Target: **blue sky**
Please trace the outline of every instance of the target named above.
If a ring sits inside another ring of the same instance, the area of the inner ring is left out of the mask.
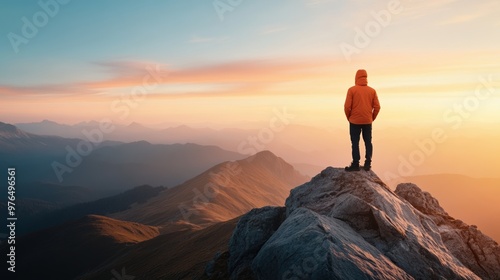
[[[75,117],[74,121],[105,115],[106,91],[110,97],[130,92],[131,79],[137,78],[144,65],[160,65],[164,73],[174,73],[169,81],[160,85],[148,100],[152,102],[168,102],[161,99],[161,95],[194,94],[191,96],[214,96],[231,105],[244,107],[253,102],[248,99],[226,100],[217,92],[241,91],[243,96],[270,96],[271,103],[280,105],[279,96],[286,94],[294,95],[294,104],[301,104],[300,94],[310,98],[311,92],[318,95],[318,100],[329,94],[336,94],[339,101],[352,81],[353,72],[359,68],[368,68],[377,86],[388,93],[421,90],[408,98],[415,98],[416,94],[441,94],[446,97],[462,95],[474,87],[478,76],[499,72],[500,62],[496,54],[500,46],[500,39],[495,34],[500,25],[497,1],[438,0],[434,1],[412,0],[371,1],[303,0],[244,0],[220,19],[212,0],[154,1],[120,1],[116,0],[94,1],[73,0],[66,4],[61,4],[55,0],[41,0],[42,3],[58,3],[58,11],[24,44],[19,44],[17,54],[9,38],[13,33],[22,37],[23,17],[32,23],[36,15],[44,12],[38,1],[19,0],[2,2],[0,33],[0,98],[4,99],[2,111],[7,112],[17,104],[31,103],[34,109],[28,113],[9,112],[10,121],[49,117],[54,109],[45,112],[40,109],[35,113],[35,104],[65,104],[70,109],[76,101],[103,104],[98,114]],[[354,45],[357,30],[366,30],[381,12],[387,14],[390,5],[395,5],[402,11],[391,14],[386,26],[380,26],[375,35],[369,37],[369,43],[347,60],[341,49],[342,44]],[[152,121],[151,117],[142,119],[139,112],[137,121]],[[58,118],[65,115],[67,111],[59,111]],[[318,104],[318,110],[325,109],[322,104]],[[175,118],[175,113],[164,117]],[[425,99],[415,101],[426,103]],[[419,89],[428,84],[429,88]]]

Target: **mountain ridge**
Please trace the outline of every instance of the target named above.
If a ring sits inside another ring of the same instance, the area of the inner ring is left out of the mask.
[[[111,215],[117,219],[139,222],[144,224],[178,226],[204,226],[218,222],[229,220],[245,213],[253,208],[268,205],[283,205],[290,188],[304,182],[309,179],[297,171],[289,164],[269,151],[264,151],[241,160],[223,162],[205,171],[191,179],[171,189],[165,191],[145,204],[137,205],[128,210]]]
[[[246,157],[239,153],[230,151],[211,145],[202,145],[189,143],[183,144],[152,144],[146,141],[128,143],[107,141],[103,135],[100,143],[91,143],[87,139],[68,138],[27,133],[13,125],[0,123],[0,156],[4,156],[10,160],[0,162],[0,168],[19,166],[31,171],[19,178],[20,183],[25,184],[37,182],[65,185],[76,185],[95,190],[121,191],[145,184],[154,185],[174,186],[223,161],[241,159]]]

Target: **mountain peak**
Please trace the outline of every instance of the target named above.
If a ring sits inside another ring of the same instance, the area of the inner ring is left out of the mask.
[[[275,160],[280,158],[275,155],[275,154],[268,150],[263,150],[265,151],[261,151],[252,156],[253,158],[261,160]]]
[[[50,124],[59,125],[58,123],[47,119],[45,119],[41,121],[40,124]]]
[[[347,172],[340,168],[328,167],[310,181],[291,190],[284,207],[269,207],[252,210],[240,219],[230,242],[227,264],[231,278],[260,279],[302,278],[309,279],[473,279],[500,279],[500,248],[496,242],[483,234],[474,226],[470,226],[449,216],[439,205],[438,201],[412,184],[402,184],[394,192],[372,171]],[[206,275],[213,275],[216,271],[207,270]]]
[[[291,188],[310,179],[302,175],[289,164],[268,151],[241,160],[224,162],[217,165],[176,187],[163,192],[154,200],[114,215],[115,218],[155,225],[166,225],[165,232],[173,228],[177,230],[181,226],[206,226],[217,222],[226,221],[242,215],[253,208],[268,205],[283,205],[285,200],[289,193]],[[149,213],[150,217],[144,217],[144,213]]]
[[[128,125],[126,126],[129,128],[144,128],[146,127],[141,124],[137,122],[132,122]]]
[[[24,138],[29,137],[28,134],[21,130],[16,127],[16,126],[9,124],[1,122],[0,123],[0,137],[5,138]]]
[[[272,165],[285,165],[290,167],[293,168],[293,167],[280,157],[279,157],[270,151],[266,150],[259,152],[247,158],[242,160],[243,161],[252,162],[271,166]]]

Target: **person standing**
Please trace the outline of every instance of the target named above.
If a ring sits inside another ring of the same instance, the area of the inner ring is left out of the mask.
[[[379,112],[381,107],[375,89],[368,86],[366,70],[362,69],[357,71],[355,78],[355,85],[348,89],[347,95],[344,106],[344,110],[350,127],[350,137],[352,148],[352,162],[350,166],[345,167],[345,171],[359,171],[360,167],[359,163],[360,159],[360,148],[359,150],[360,135],[362,135],[365,146],[365,160],[363,169],[367,171],[371,170],[371,166],[373,150],[372,141],[372,124]]]

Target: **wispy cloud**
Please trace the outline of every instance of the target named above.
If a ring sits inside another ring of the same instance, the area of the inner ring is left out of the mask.
[[[459,11],[456,11],[447,18],[443,19],[440,23],[442,25],[446,25],[467,23],[472,21],[479,20],[484,20],[489,17],[496,19],[498,18],[496,14],[494,14],[498,6],[498,1],[483,1],[485,2],[469,3],[466,5],[461,6]]]
[[[36,96],[40,97],[42,96],[46,97],[57,96],[65,96],[78,95],[91,94],[94,92],[87,88],[80,85],[74,84],[66,84],[62,85],[48,85],[26,86],[12,86],[8,85],[0,86],[0,96],[24,96],[28,97],[30,96],[34,97]]]
[[[206,37],[195,35],[188,40],[189,43],[196,43],[194,44],[203,43],[218,43],[226,41],[230,38],[228,37]]]
[[[154,70],[156,76],[160,77],[158,86],[179,85],[184,85],[188,88],[197,87],[196,93],[202,92],[205,86],[207,93],[215,92],[213,85],[218,85],[218,89],[256,89],[282,82],[307,79],[316,76],[319,69],[326,67],[333,62],[322,59],[302,60],[296,59],[282,60],[278,59],[272,60],[255,60],[245,60],[206,65],[188,68],[175,69],[155,63],[131,61],[112,61],[95,63],[101,68],[112,73],[111,77],[101,80],[55,85],[45,85],[26,87],[10,86],[4,85],[0,87],[0,94],[24,96],[29,95],[47,96],[58,95],[77,95],[86,94],[103,95],[103,92],[129,88],[140,86],[144,83],[144,77],[150,74],[154,67],[159,66]],[[185,93],[193,92],[189,90]]]
[[[275,33],[282,32],[288,30],[288,28],[286,27],[275,26],[273,27],[267,27],[263,29],[260,33],[262,35],[267,35]]]
[[[453,17],[446,19],[440,22],[441,26],[442,25],[459,24],[469,22],[479,18],[483,16],[482,15],[481,13],[476,13],[474,14],[469,14],[453,16]]]
[[[406,0],[402,4],[404,8],[402,15],[408,18],[416,19],[433,14],[438,13],[442,11],[448,7],[456,3],[459,0],[446,0],[424,1],[410,1]]]
[[[315,5],[327,3],[336,1],[334,0],[304,0],[305,4],[308,5]]]

